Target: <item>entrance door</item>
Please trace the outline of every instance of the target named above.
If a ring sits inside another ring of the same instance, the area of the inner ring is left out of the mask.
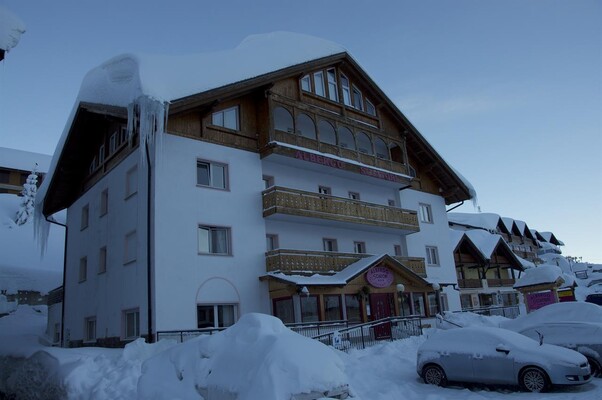
[[[388,293],[383,293],[381,294],[370,294],[370,302],[371,312],[375,320],[377,320],[389,317],[393,315],[392,302],[393,295]],[[379,340],[390,339],[392,335],[391,332],[391,323],[389,322],[375,327],[374,328],[375,339]]]

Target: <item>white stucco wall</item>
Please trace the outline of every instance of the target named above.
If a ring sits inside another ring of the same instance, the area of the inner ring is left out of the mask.
[[[132,153],[71,205],[67,212],[68,235],[67,252],[67,269],[65,279],[65,339],[82,340],[84,336],[84,324],[85,318],[96,316],[97,338],[110,337],[123,337],[122,313],[125,310],[138,308],[140,313],[140,334],[147,333],[146,302],[146,270],[147,266],[145,249],[146,229],[146,208],[145,169],[139,165],[139,152]],[[136,261],[124,264],[125,234],[136,230],[137,242]],[[126,172],[137,165],[138,185],[137,193],[126,198]],[[100,247],[107,246],[107,267],[105,273],[98,273]],[[79,282],[79,266],[81,257],[88,257],[88,269],[86,282]],[[100,204],[101,192],[108,188],[108,213],[100,217]],[[82,209],[87,203],[89,207],[89,226],[80,230]]]
[[[156,331],[197,329],[197,303],[209,304],[238,303],[238,316],[250,312],[270,312],[267,284],[259,281],[258,277],[265,274],[265,226],[263,218],[261,193],[263,189],[262,172],[259,154],[167,134],[163,137],[155,168],[154,209],[155,305]],[[198,224],[231,228],[232,256],[198,254]],[[219,162],[228,166],[229,190],[222,190],[197,186],[196,179],[197,159]]]
[[[420,233],[407,236],[407,248],[409,256],[426,258],[426,246],[437,246],[439,261],[439,266],[427,266],[427,277],[430,282],[457,284],[454,259],[449,237],[449,229],[445,203],[443,197],[430,194],[410,189],[406,189],[399,192],[402,207],[411,209],[418,210],[420,203],[431,205],[433,223],[427,223],[421,222],[419,217]],[[447,296],[450,310],[461,310],[459,293],[450,286],[446,286],[443,291]]]

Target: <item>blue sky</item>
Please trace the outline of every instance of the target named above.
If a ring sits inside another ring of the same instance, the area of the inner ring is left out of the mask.
[[[230,1],[212,2],[190,1],[62,1],[0,0],[0,4],[20,17],[28,27],[18,46],[0,64],[0,146],[52,154],[86,72],[114,55],[125,52],[180,54],[211,51],[235,47],[248,34],[285,30],[309,34],[335,41],[345,47],[438,151],[476,187],[481,210],[526,221],[530,228],[553,232],[565,242],[564,255],[582,256],[585,260],[602,263],[602,2],[594,0],[556,1],[551,0],[361,1]],[[468,203],[457,210],[468,212],[475,210]]]

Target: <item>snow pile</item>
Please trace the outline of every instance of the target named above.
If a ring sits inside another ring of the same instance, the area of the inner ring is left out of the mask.
[[[25,31],[25,24],[16,16],[5,8],[0,6],[0,49],[8,52],[18,44],[20,37]]]
[[[500,323],[500,327],[517,331],[523,330],[533,325],[538,325],[543,323],[564,322],[591,322],[602,323],[602,307],[594,304],[583,302],[563,302],[548,305],[532,312],[512,320],[507,320]]]
[[[437,324],[439,329],[451,329],[459,327],[476,327],[480,326],[491,327],[498,327],[503,322],[508,320],[508,318],[501,316],[486,316],[470,312],[453,312],[447,311],[443,313],[442,318],[438,318]]]
[[[143,367],[143,372],[138,384],[139,398],[152,399],[179,398],[199,398],[199,393],[206,398],[222,395],[229,399],[250,400],[256,399],[269,400],[287,399],[296,394],[315,391],[324,392],[348,384],[343,363],[335,350],[317,341],[299,335],[286,328],[278,318],[260,314],[245,314],[235,325],[221,333],[188,341],[147,361]],[[160,379],[162,383],[158,388],[154,383]]]
[[[16,294],[18,290],[30,290],[45,293],[59,286],[62,282],[63,257],[64,245],[64,229],[55,226],[51,228],[48,240],[48,250],[43,258],[35,248],[33,224],[31,220],[20,226],[14,222],[22,198],[11,194],[0,194],[0,290],[6,290],[8,294]]]

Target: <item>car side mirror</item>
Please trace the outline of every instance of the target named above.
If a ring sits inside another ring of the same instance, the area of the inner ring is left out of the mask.
[[[499,352],[506,354],[506,355],[509,354],[510,350],[506,345],[502,344],[501,344],[496,347],[496,351]]]

